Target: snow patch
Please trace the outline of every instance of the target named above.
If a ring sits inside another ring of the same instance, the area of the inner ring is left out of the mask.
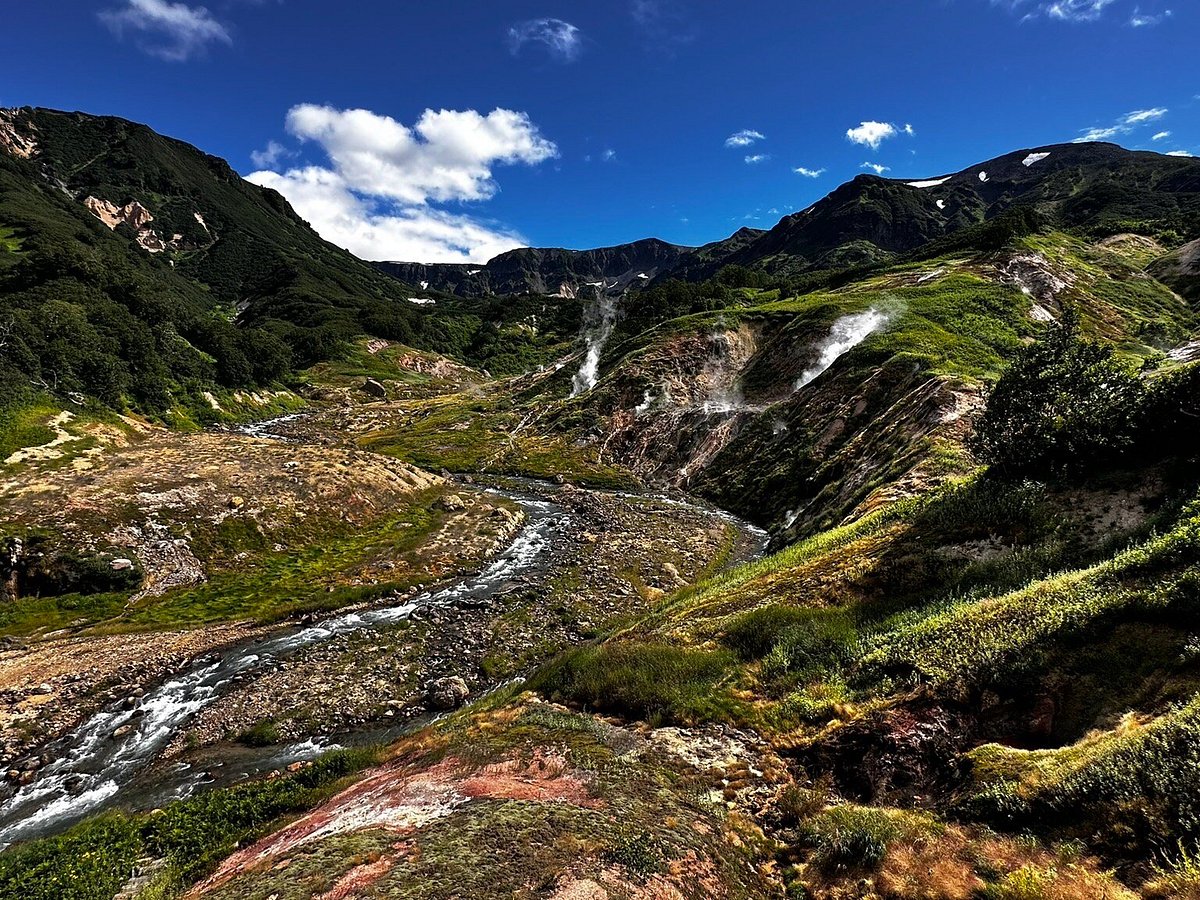
[[[935,202],[940,211],[946,209],[946,202],[940,199]]]
[[[1030,167],[1052,155],[1048,152],[1042,152],[1040,153],[1031,153],[1023,160],[1023,166]]]
[[[436,305],[437,300],[430,298],[408,298],[408,302],[418,305],[425,306],[432,305]]]
[[[954,176],[948,176],[940,179],[927,180],[908,182],[907,186],[920,189],[930,188],[940,186],[949,181]]]
[[[989,179],[988,173],[985,171],[981,171],[978,177],[981,182],[987,182]]]

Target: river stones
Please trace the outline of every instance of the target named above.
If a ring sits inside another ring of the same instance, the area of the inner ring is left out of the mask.
[[[427,688],[427,703],[432,709],[441,710],[451,710],[456,709],[463,705],[470,693],[469,687],[463,678],[456,676],[435,679]]]

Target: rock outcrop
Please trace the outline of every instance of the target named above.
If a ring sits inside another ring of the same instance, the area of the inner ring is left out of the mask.
[[[21,122],[19,109],[0,109],[0,148],[11,155],[23,159],[29,159],[36,155],[38,148],[35,129],[30,125]]]

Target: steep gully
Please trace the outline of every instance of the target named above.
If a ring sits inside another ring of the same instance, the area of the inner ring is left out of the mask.
[[[521,505],[527,521],[512,543],[481,572],[424,593],[401,604],[341,614],[314,625],[289,628],[264,641],[242,644],[197,660],[186,670],[134,700],[114,705],[96,714],[74,733],[42,750],[53,761],[41,769],[36,779],[0,800],[0,849],[17,842],[57,833],[97,811],[112,807],[150,808],[192,793],[215,779],[193,764],[179,763],[167,773],[150,773],[151,765],[191,718],[248,677],[268,671],[279,662],[306,649],[341,636],[393,626],[420,610],[484,600],[503,592],[514,579],[543,577],[542,560],[554,543],[576,526],[570,513],[545,495],[554,488],[531,489],[496,491]],[[302,744],[260,752],[240,751],[221,761],[221,781],[226,782],[318,755],[332,747],[329,738],[314,738]],[[757,529],[718,510],[693,507],[738,527],[761,551],[766,536]],[[272,432],[279,419],[247,427],[246,432],[261,437],[280,437]],[[371,735],[359,735],[348,739],[360,743]],[[381,732],[374,737],[384,739],[392,735]]]

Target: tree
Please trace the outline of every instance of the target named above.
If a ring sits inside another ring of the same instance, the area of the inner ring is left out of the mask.
[[[997,382],[973,437],[973,449],[1000,477],[1049,479],[1079,475],[1091,467],[1112,463],[1134,444],[1146,388],[1131,368],[1116,358],[1113,348],[1081,338],[1075,313],[1068,311],[1062,323],[1052,328],[1044,340],[1027,347]]]

